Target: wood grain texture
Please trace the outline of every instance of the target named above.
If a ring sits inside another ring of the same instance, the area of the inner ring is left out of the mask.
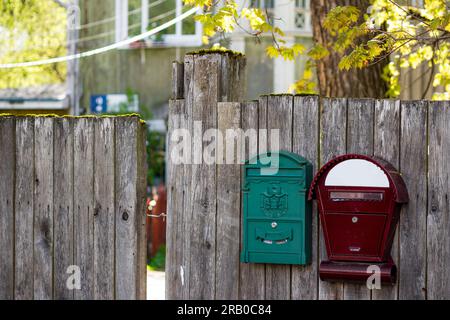
[[[241,136],[238,130],[241,128],[241,104],[233,102],[222,102],[218,104],[218,128],[224,138],[225,146],[223,154],[216,154],[217,158],[217,223],[216,244],[217,248],[216,265],[222,272],[218,273],[216,277],[216,299],[227,300],[234,300],[238,299],[239,286],[239,272],[240,258],[239,253],[240,245],[239,241],[240,235],[240,195],[241,177],[240,170],[241,166],[240,161]],[[227,131],[231,129],[238,135],[234,136],[229,135]],[[231,154],[235,155],[231,160]],[[229,153],[230,157],[226,158]]]
[[[348,99],[347,104],[347,153],[353,153],[369,155],[369,156],[373,155],[374,149],[374,100],[370,99]],[[344,299],[349,300],[370,300],[371,294],[365,283],[359,284],[344,283]]]
[[[138,298],[138,283],[139,279],[138,274],[138,225],[139,219],[137,209],[137,191],[138,171],[136,158],[138,146],[138,138],[139,120],[136,118],[115,118],[115,130],[120,133],[115,140],[116,177],[115,186],[116,197],[115,201],[116,219],[116,235],[115,248],[116,252],[115,267],[115,282],[116,299],[123,300],[133,300]]]
[[[101,300],[109,300],[114,299],[114,252],[115,230],[115,141],[115,127],[113,118],[102,118],[94,120],[94,134],[95,138],[94,145],[94,198],[93,221],[93,279],[94,277],[93,289],[94,299]]]
[[[293,147],[292,152],[299,154],[309,160],[313,166],[313,174],[318,169],[319,149],[318,150],[319,140],[319,96],[305,96],[307,97],[294,96],[293,115]],[[291,299],[296,300],[312,300],[317,299],[318,295],[318,230],[319,216],[317,210],[317,206],[314,200],[312,208],[311,249],[311,264],[306,266],[292,266],[291,293]]]
[[[33,214],[34,210],[33,199],[35,181],[34,164],[34,118],[30,117],[16,118],[16,158],[15,209],[15,250],[14,255],[15,259],[14,280],[14,298],[18,300],[30,300],[34,298],[34,260],[33,256],[34,250],[33,225]]]
[[[0,300],[10,300],[14,298],[14,206],[15,163],[15,119],[12,117],[0,117],[0,257]]]
[[[191,244],[191,221],[193,213],[192,206],[192,181],[191,183],[192,169],[193,153],[191,153],[188,158],[188,164],[184,165],[183,168],[184,178],[182,182],[183,194],[182,192],[183,202],[183,210],[179,212],[182,213],[180,217],[180,229],[182,231],[179,237],[182,252],[181,259],[181,263],[177,271],[182,283],[182,289],[179,294],[180,299],[190,299],[190,268],[191,256],[190,252]],[[193,135],[193,119],[192,117],[194,105],[194,70],[195,68],[193,55],[186,55],[184,63],[184,89],[185,99],[184,112],[181,112],[180,123],[181,128],[185,127],[192,139]],[[190,145],[191,151],[193,146],[193,142],[191,140]]]
[[[185,176],[184,175],[184,164],[175,161],[176,145],[182,141],[181,137],[175,135],[176,130],[181,129],[181,125],[185,104],[184,100],[169,100],[169,107],[168,130],[168,147],[167,152],[170,159],[167,165],[167,212],[166,245],[166,299],[182,299],[182,289],[183,285],[180,272],[183,254],[182,245],[183,230],[184,226],[181,220],[183,213],[183,189]]]
[[[35,118],[35,124],[34,155],[35,169],[34,206],[34,299],[39,300],[48,300],[52,298],[53,294],[53,211],[53,144],[54,140],[53,133],[53,127],[54,119],[50,118]]]
[[[285,150],[291,152],[292,150],[292,125],[293,103],[293,96],[289,95],[284,96],[268,96],[267,113],[267,122],[269,147],[269,151],[274,151]],[[265,295],[266,299],[283,300],[290,299],[291,293],[291,265],[276,265],[266,264],[266,291]],[[279,141],[270,139],[272,138],[272,129],[279,130]],[[275,145],[276,141],[279,145]]]
[[[346,99],[322,98],[321,101],[321,121],[320,130],[321,134],[320,155],[320,166],[322,166],[331,159],[346,152],[346,126],[347,104]],[[343,283],[341,282],[332,283],[319,280],[319,299],[324,300],[330,300],[343,299]],[[327,255],[325,242],[322,229],[320,226],[319,249],[320,262],[328,259]]]
[[[147,175],[148,171],[147,152],[147,125],[143,123],[139,122],[137,134],[137,152],[136,156],[137,166],[137,184],[136,186],[137,190],[136,194],[137,202],[137,211],[136,215],[137,219],[138,238],[137,243],[138,264],[137,277],[137,300],[147,300],[147,238],[146,234],[147,210],[147,206],[146,202],[147,198]]]
[[[449,126],[450,120],[450,102],[434,102],[429,104],[429,115],[428,119],[429,129],[429,172],[427,230],[427,299],[450,299],[450,226],[450,198],[449,194],[450,186],[450,166],[449,162],[450,148],[450,130]]]
[[[240,263],[239,299],[248,300],[262,300],[265,296],[265,265],[263,264]],[[250,129],[258,130],[258,101],[253,101],[249,102],[245,102],[241,103],[241,127],[244,132]],[[258,152],[258,142],[256,145],[247,139],[244,142],[245,151],[244,153],[247,160],[255,156]],[[241,231],[241,248],[242,246],[242,229]],[[242,207],[241,209],[241,220],[242,222]],[[242,178],[242,171],[241,173],[241,180]]]
[[[409,198],[409,203],[403,206],[399,222],[400,260],[398,264],[399,276],[398,280],[399,290],[399,299],[425,299],[426,262],[427,196],[427,126],[427,102],[423,101],[401,102],[401,134],[400,143],[401,147],[400,162],[400,170],[408,188]]]
[[[74,264],[80,268],[81,274],[81,289],[74,292],[74,299],[79,300],[90,300],[94,298],[94,225],[93,219],[94,217],[94,146],[95,136],[94,123],[92,119],[82,118],[74,121],[74,209]]]
[[[387,161],[398,169],[400,164],[400,101],[392,100],[375,100],[374,143],[374,155]],[[393,285],[382,285],[381,289],[377,290],[372,290],[372,300],[395,300],[398,296],[398,285],[397,283]],[[391,251],[391,255],[395,263],[398,263],[399,259],[399,243],[398,238],[399,228],[398,226],[395,234]]]
[[[197,55],[194,60],[192,119],[194,123],[194,131],[192,152],[194,157],[191,169],[191,207],[192,213],[190,227],[190,264],[189,275],[190,279],[189,298],[194,299],[215,299],[215,273],[209,271],[214,270],[216,262],[215,256],[216,248],[215,238],[216,234],[216,165],[203,163],[203,151],[209,142],[196,139],[196,137],[203,137],[203,133],[210,128],[217,128],[217,103],[220,98],[220,89],[219,84],[221,64],[221,55]]]
[[[172,99],[183,99],[184,95],[184,65],[185,64],[174,61],[172,64]]]
[[[67,271],[68,267],[74,264],[74,236],[73,229],[74,225],[73,186],[74,179],[73,178],[73,149],[74,145],[73,120],[69,119],[57,118],[54,123],[54,204],[54,251],[53,255],[54,271],[54,299],[61,300],[72,300],[74,297],[74,291],[68,289],[66,284],[68,276]]]

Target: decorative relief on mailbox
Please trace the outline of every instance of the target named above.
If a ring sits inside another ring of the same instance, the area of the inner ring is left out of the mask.
[[[366,272],[369,266],[378,265],[382,282],[392,283],[396,281],[396,267],[391,257],[390,252],[395,231],[399,218],[401,205],[408,202],[408,193],[404,182],[401,176],[393,166],[384,160],[363,155],[350,154],[336,157],[323,166],[316,175],[309,190],[309,199],[316,198],[318,202],[319,213],[329,261],[321,261],[319,269],[320,279],[332,281],[337,280],[366,281],[370,274]]]
[[[243,262],[260,263],[291,264],[306,264],[310,262],[311,256],[311,201],[307,201],[307,193],[312,177],[312,165],[305,159],[295,154],[283,151],[269,155],[261,154],[247,162],[243,167],[243,184],[242,191],[243,213],[243,238],[241,259]],[[275,174],[267,174],[275,171],[261,170],[270,167],[269,159],[278,156],[279,164]]]
[[[262,203],[261,207],[266,216],[271,217],[279,217],[283,215],[287,212],[288,206],[288,195],[278,186],[269,186],[266,192],[262,193],[261,196]]]

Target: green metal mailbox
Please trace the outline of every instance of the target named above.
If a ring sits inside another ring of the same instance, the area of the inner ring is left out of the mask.
[[[246,162],[243,169],[243,184],[242,191],[243,213],[243,239],[241,261],[248,263],[297,264],[301,265],[310,263],[311,255],[311,202],[307,198],[308,189],[312,179],[312,166],[310,162],[296,154],[285,151],[274,153],[262,154]]]

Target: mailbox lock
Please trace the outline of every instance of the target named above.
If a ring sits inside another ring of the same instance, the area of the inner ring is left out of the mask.
[[[354,217],[352,217],[352,221],[353,223],[357,223],[358,219],[356,216]]]
[[[276,222],[272,222],[271,225],[272,228],[276,228],[277,227],[277,223]]]

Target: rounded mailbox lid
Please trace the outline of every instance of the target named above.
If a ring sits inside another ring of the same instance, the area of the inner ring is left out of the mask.
[[[315,197],[316,189],[323,184],[324,186],[359,187],[392,188],[394,195],[394,200],[399,203],[408,203],[408,195],[406,186],[399,172],[389,163],[383,159],[357,154],[348,154],[336,157],[331,160],[321,168],[314,178],[309,191],[308,198],[311,199]]]

